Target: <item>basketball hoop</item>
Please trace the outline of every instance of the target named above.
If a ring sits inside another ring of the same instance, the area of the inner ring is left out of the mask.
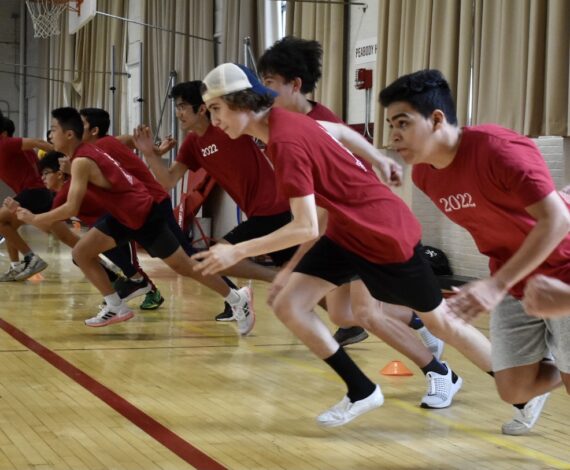
[[[31,17],[34,29],[34,37],[39,38],[46,38],[60,34],[60,23],[59,19],[63,12],[67,9],[78,11],[83,0],[77,0],[72,3],[77,4],[75,8],[71,6],[72,1],[66,0],[26,0],[27,7]]]

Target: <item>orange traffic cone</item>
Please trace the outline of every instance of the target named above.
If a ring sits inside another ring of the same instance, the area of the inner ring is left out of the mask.
[[[411,376],[414,374],[400,361],[394,360],[387,364],[380,372],[382,375],[393,376]]]
[[[34,281],[39,282],[44,280],[44,278],[42,274],[41,273],[37,273],[27,279],[29,281]]]

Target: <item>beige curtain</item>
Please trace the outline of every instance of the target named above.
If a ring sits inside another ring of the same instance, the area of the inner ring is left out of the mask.
[[[246,58],[244,54],[244,38],[249,37],[251,42],[251,49],[255,60],[263,50],[262,38],[263,14],[263,8],[260,9],[259,0],[220,0],[219,5],[218,20],[219,18],[218,30],[220,42],[218,49],[218,63],[233,62],[246,63]],[[247,64],[251,66],[249,62]]]
[[[145,22],[171,31],[164,31],[148,27],[144,29],[143,97],[144,101],[143,121],[156,130],[160,119],[161,109],[168,96],[167,91],[171,72],[177,72],[177,82],[201,80],[214,65],[214,43],[213,39],[214,11],[214,2],[210,0],[161,0],[161,1],[145,1]],[[167,134],[172,125],[167,103],[163,117],[160,132],[163,135]],[[172,31],[177,31],[185,34],[176,34]]]
[[[380,91],[401,75],[427,68],[435,68],[441,70],[448,80],[456,100],[459,124],[465,124],[467,120],[472,36],[472,0],[380,0],[378,24],[378,49],[375,80],[376,90]],[[385,110],[377,104],[375,116],[375,144],[379,146],[388,146],[388,130],[385,119]]]
[[[516,130],[526,135],[570,135],[570,2],[566,0],[475,0],[475,47],[473,113],[473,123],[494,122]]]
[[[93,20],[71,37],[67,33],[67,18],[63,18],[61,34],[50,39],[50,65],[53,69],[49,76],[53,81],[50,85],[50,104],[52,108],[61,106],[88,107],[99,107],[109,110],[111,99],[111,46],[115,45],[115,69],[117,73],[115,80],[117,102],[116,113],[117,122],[120,122],[121,107],[118,102],[122,87],[126,85],[123,66],[126,40],[126,26],[122,21],[98,15]],[[123,0],[98,0],[98,10],[119,16],[125,16],[129,5]]]
[[[344,4],[298,3],[290,0],[287,4],[287,20],[286,31],[287,35],[292,35],[306,39],[319,41],[323,48],[322,78],[314,94],[314,99],[320,102],[331,109],[339,116],[343,116],[344,75],[343,75],[344,63],[344,25],[345,19]]]

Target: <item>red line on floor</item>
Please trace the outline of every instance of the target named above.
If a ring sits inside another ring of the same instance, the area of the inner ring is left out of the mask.
[[[82,371],[60,356],[39,343],[11,324],[0,318],[0,327],[13,338],[45,360],[112,408],[164,446],[198,470],[226,470],[226,468],[199,450],[157,421],[99,382]]]

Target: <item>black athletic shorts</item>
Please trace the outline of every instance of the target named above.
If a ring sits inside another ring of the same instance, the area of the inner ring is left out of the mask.
[[[26,189],[22,191],[13,198],[20,204],[20,206],[30,211],[35,214],[41,214],[50,211],[52,207],[53,193],[46,188],[35,188],[33,189]]]
[[[340,246],[324,235],[317,242],[306,254],[293,271],[323,279],[338,286],[352,281],[357,277],[362,280],[374,298],[388,303],[406,306],[418,312],[429,312],[435,309],[442,301],[442,296],[437,279],[422,253],[422,245],[418,244],[411,259],[403,263],[376,264]]]
[[[198,251],[192,246],[191,242],[187,236],[186,236],[176,220],[172,207],[171,197],[169,197],[164,200],[157,205],[162,212],[165,219],[170,230],[176,238],[186,253],[190,256]]]
[[[118,246],[120,246],[132,240],[137,242],[147,251],[150,256],[163,259],[169,257],[177,250],[180,245],[174,234],[170,230],[161,209],[157,204],[153,204],[152,208],[143,225],[139,229],[134,230],[124,225],[115,219],[112,215],[108,214],[99,219],[93,227],[114,239]]]
[[[225,235],[223,239],[231,244],[235,244],[264,236],[269,234],[284,226],[292,220],[292,216],[290,212],[286,212],[269,216],[254,216],[241,223]],[[295,246],[267,254],[271,257],[276,266],[281,266],[289,261],[297,250],[297,246]]]

